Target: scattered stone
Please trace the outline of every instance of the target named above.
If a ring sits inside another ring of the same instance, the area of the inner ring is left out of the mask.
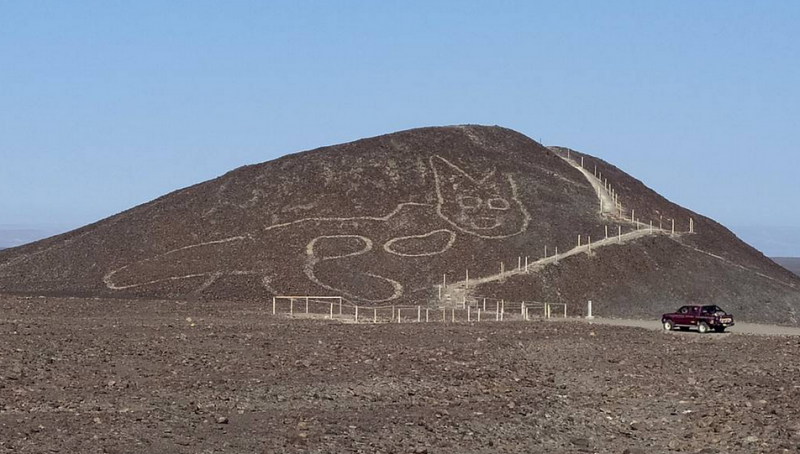
[[[626,448],[623,452],[622,454],[646,454],[649,452],[646,450],[641,448],[637,448],[635,447],[633,448]]]
[[[571,444],[578,448],[586,449],[590,448],[592,444],[591,442],[592,441],[587,438],[574,438],[571,440]]]

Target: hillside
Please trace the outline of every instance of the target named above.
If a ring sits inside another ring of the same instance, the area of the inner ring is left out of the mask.
[[[799,276],[800,276],[800,258],[794,257],[777,257],[772,259],[780,265]]]
[[[446,276],[445,301],[488,297],[567,302],[573,314],[581,314],[586,299],[594,299],[598,314],[650,317],[688,301],[716,303],[750,320],[796,324],[800,300],[800,279],[742,242],[721,225],[667,201],[635,179],[602,160],[563,148],[547,148],[516,132],[499,127],[465,126],[416,129],[290,155],[265,163],[239,168],[218,178],[167,195],[94,224],[46,240],[0,252],[0,292],[119,297],[237,299],[265,301],[275,294],[340,295],[360,304],[438,303],[438,286]],[[578,235],[594,238],[595,248],[574,250]],[[557,261],[534,263],[546,249],[562,253]],[[606,230],[623,237],[619,243],[596,244]],[[528,274],[513,271],[526,255],[532,264]],[[676,235],[671,234],[671,219],[676,219]],[[696,233],[688,233],[691,218]],[[468,269],[470,282],[463,282]]]

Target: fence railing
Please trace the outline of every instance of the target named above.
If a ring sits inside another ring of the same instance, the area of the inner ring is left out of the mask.
[[[463,307],[444,307],[415,305],[361,306],[352,304],[338,296],[300,296],[275,296],[272,300],[272,314],[303,318],[321,318],[359,323],[454,322],[509,321],[527,321],[533,319],[548,319],[554,317],[567,317],[567,305],[563,303],[550,303],[530,301],[519,301],[515,302],[485,298],[479,301],[473,301]]]

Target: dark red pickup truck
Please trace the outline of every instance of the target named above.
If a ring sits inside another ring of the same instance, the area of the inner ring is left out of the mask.
[[[675,312],[662,315],[661,321],[665,330],[672,330],[677,327],[683,329],[687,329],[690,327],[696,327],[700,333],[706,333],[713,329],[717,332],[723,332],[726,328],[734,325],[734,320],[732,315],[727,313],[716,305],[690,305],[682,307]]]

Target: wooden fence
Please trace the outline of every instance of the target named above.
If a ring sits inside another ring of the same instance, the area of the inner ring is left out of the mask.
[[[272,300],[272,314],[301,318],[319,318],[360,323],[448,322],[527,321],[533,319],[547,319],[553,317],[567,317],[567,305],[563,303],[549,303],[529,301],[514,302],[485,298],[481,302],[458,307],[444,307],[415,305],[367,306],[354,305],[337,296],[304,296],[275,296]]]

